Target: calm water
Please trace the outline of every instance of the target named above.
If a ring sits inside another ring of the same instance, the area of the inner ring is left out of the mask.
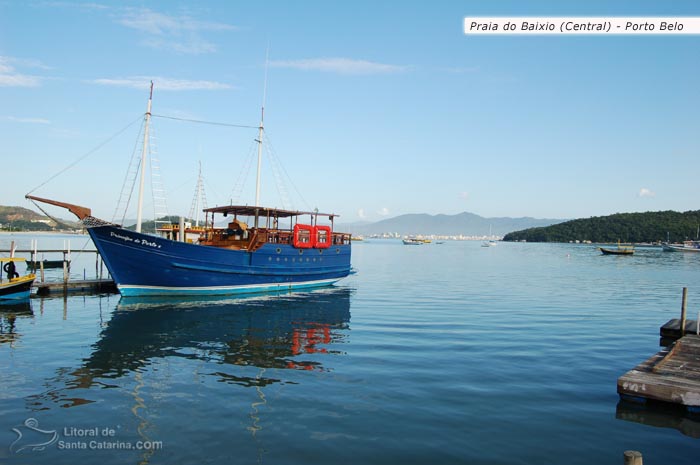
[[[645,464],[696,464],[700,458],[700,422],[678,413],[619,406],[616,378],[658,350],[658,326],[679,314],[682,286],[690,286],[689,305],[693,316],[700,308],[700,257],[641,249],[632,257],[602,256],[588,245],[504,244],[484,249],[476,241],[409,247],[394,241],[371,241],[354,245],[353,264],[360,272],[331,290],[300,294],[203,301],[120,299],[118,295],[33,299],[30,307],[0,311],[0,464],[53,463],[150,464],[255,463],[280,464],[346,463],[383,464],[543,464],[548,463],[621,464],[624,449],[642,450]],[[94,277],[94,256],[73,254],[73,275]],[[54,437],[58,440],[38,451],[29,447]],[[11,237],[0,235],[0,248],[6,248]],[[43,434],[24,425],[31,418]],[[129,450],[145,443],[151,450]],[[22,244],[26,236],[12,236]],[[120,450],[95,449],[100,445]]]

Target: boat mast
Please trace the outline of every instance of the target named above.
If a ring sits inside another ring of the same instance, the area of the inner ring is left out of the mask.
[[[256,187],[255,206],[260,206],[260,192],[261,174],[262,152],[262,146],[264,114],[264,103],[261,112],[261,120],[259,128],[259,135],[256,141],[258,144],[257,167],[256,183]]]
[[[257,172],[256,181],[256,188],[255,207],[260,206],[260,190],[261,174],[262,152],[262,148],[264,124],[264,107],[266,99],[267,77],[269,53],[269,45],[266,54],[265,72],[262,104],[261,109],[261,120],[259,128],[259,136],[257,140],[258,144]]]
[[[153,87],[153,81],[151,81],[149,98],[147,106],[147,111],[145,115],[143,147],[142,151],[140,180],[137,209],[136,232],[141,232],[142,224],[143,196],[144,194],[145,179],[146,163],[148,147],[149,131],[149,126],[151,114]]]
[[[200,214],[200,206],[199,204],[202,193],[202,182],[201,165],[201,161],[199,161],[199,169],[197,187],[195,197],[196,195],[195,206],[196,217],[195,226],[197,227],[199,226]]]

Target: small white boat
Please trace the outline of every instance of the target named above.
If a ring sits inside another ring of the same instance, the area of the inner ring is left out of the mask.
[[[676,252],[700,252],[700,241],[696,240],[694,241],[685,241],[681,244],[663,244],[663,251]]]
[[[408,239],[403,239],[403,244],[406,245],[424,245],[426,242],[420,239],[412,238],[406,238]]]

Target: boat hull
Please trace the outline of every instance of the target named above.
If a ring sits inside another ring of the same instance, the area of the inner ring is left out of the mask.
[[[691,252],[700,253],[700,248],[696,247],[682,246],[667,245],[663,245],[663,249],[664,251],[673,252]]]
[[[29,299],[31,292],[31,287],[35,279],[34,275],[28,275],[28,276],[17,278],[7,282],[0,283],[0,300],[11,301]]]
[[[623,248],[613,249],[600,247],[599,249],[602,253],[604,255],[633,255],[634,253],[634,249],[628,248]]]
[[[120,293],[125,296],[172,295],[226,295],[313,288],[329,286],[350,274],[351,244],[335,245],[325,249],[299,249],[287,244],[266,243],[253,252],[190,244],[147,235],[112,226],[100,226],[87,229],[102,257]]]

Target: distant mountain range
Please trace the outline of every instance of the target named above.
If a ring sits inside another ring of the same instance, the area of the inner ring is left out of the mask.
[[[510,232],[548,226],[566,221],[561,219],[537,219],[528,217],[518,218],[501,217],[495,218],[486,218],[472,213],[464,212],[454,215],[407,214],[374,222],[337,223],[335,229],[349,232],[355,235],[391,234],[408,235],[444,235],[485,236],[490,234],[496,236],[503,236]],[[21,207],[8,207],[0,206],[0,228],[18,230],[40,230],[51,231],[70,227],[81,228],[80,224],[72,221],[60,220],[62,224],[56,224],[52,219],[28,209]],[[123,224],[130,225],[135,221],[127,220]]]
[[[335,229],[350,232],[355,235],[368,235],[392,233],[403,235],[443,235],[486,236],[490,234],[497,236],[502,236],[510,232],[531,228],[547,226],[567,221],[563,219],[539,219],[527,217],[516,218],[504,217],[487,218],[467,212],[454,215],[406,214],[372,223],[362,222],[337,224]]]

